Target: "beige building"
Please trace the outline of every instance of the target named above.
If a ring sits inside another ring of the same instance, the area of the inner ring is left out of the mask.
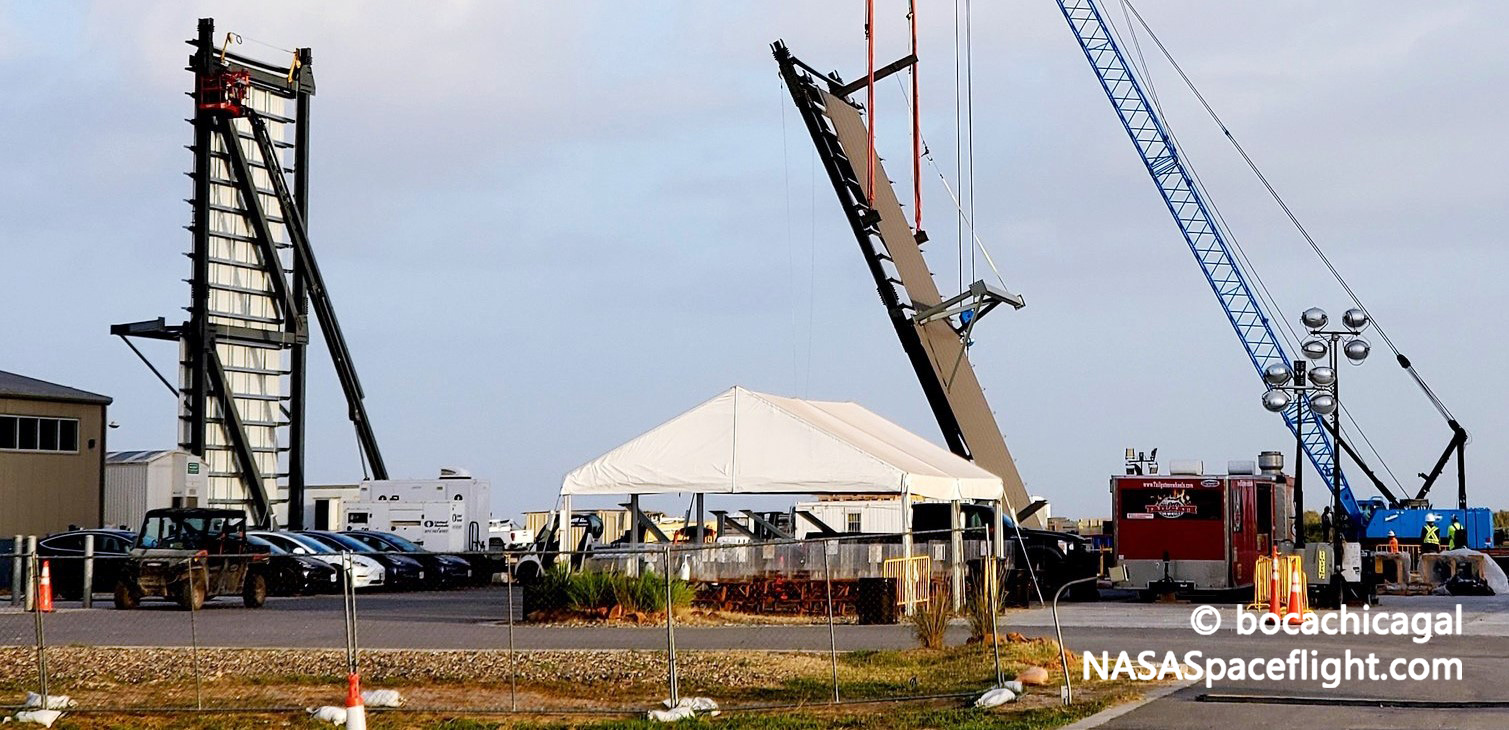
[[[107,406],[113,401],[108,397],[0,370],[0,535],[40,535],[65,529],[70,525],[89,527],[101,524]]]

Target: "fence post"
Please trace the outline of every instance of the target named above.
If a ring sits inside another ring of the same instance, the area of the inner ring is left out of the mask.
[[[86,532],[84,536],[81,593],[82,608],[88,609],[92,607],[95,543],[95,534]]]
[[[38,566],[37,555],[37,539],[36,535],[26,536],[26,566],[23,573],[27,576],[24,600],[24,606],[26,611],[34,611],[36,606]]]
[[[343,592],[343,601],[346,647],[347,671],[348,677],[357,673],[357,636],[355,618],[356,607],[355,600],[353,558],[349,551],[342,551],[342,563],[346,576],[345,586]]]
[[[664,549],[664,564],[662,573],[665,586],[665,603],[667,634],[668,664],[668,678],[670,698],[672,709],[679,703],[679,686],[676,659],[672,597],[672,557],[671,544],[667,543]]]
[[[39,610],[33,610],[39,682],[39,690],[43,700],[43,707],[48,707],[48,681],[45,650],[46,646],[43,622],[43,612]],[[36,594],[40,579],[39,566],[38,562],[35,558],[35,536],[29,539],[29,546],[32,557],[30,561],[28,599],[29,604]]]
[[[11,602],[14,607],[22,605],[25,591],[24,564],[23,555],[24,535],[17,534],[13,536],[12,551],[11,592]]]
[[[514,627],[514,595],[519,586],[516,580],[516,567],[505,550],[504,557],[504,562],[508,577],[507,633],[508,639],[508,652],[510,668],[510,707],[511,711],[517,711],[517,660],[515,652]]]
[[[203,711],[202,682],[202,672],[200,667],[199,647],[197,641],[197,608],[190,599],[191,659],[194,673],[196,709]],[[196,579],[197,568],[196,563],[200,558],[189,558],[190,596],[193,594],[192,587]],[[206,586],[206,592],[208,595],[208,568],[207,559],[204,568]]]
[[[991,640],[996,682],[996,687],[1002,686],[1004,682],[1000,652],[1000,641],[998,621],[998,615],[1000,606],[999,593],[999,585],[1001,578],[997,555],[991,554],[985,563],[990,567],[987,574],[983,576],[990,614],[991,628]]]
[[[839,704],[839,688],[838,665],[836,645],[836,635],[834,625],[834,609],[831,578],[831,566],[829,554],[830,548],[839,544],[831,538],[823,542],[823,555],[827,612],[827,623],[830,642],[830,657],[832,680],[833,704]]]

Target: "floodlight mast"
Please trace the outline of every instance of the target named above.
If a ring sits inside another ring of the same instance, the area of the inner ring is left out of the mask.
[[[1004,304],[1016,310],[1025,304],[1020,296],[978,281],[959,295],[944,299],[920,252],[927,233],[913,230],[888,181],[878,156],[871,160],[876,170],[874,191],[867,188],[868,125],[858,105],[847,96],[864,88],[868,79],[845,83],[835,74],[823,74],[796,58],[781,41],[771,46],[783,80],[803,120],[841,204],[896,333],[951,451],[974,462],[1003,479],[1008,503],[1019,512],[1013,516],[1027,526],[1042,527],[1043,521],[1031,500],[967,356],[969,334],[984,314]],[[912,55],[876,70],[877,81],[916,62]]]

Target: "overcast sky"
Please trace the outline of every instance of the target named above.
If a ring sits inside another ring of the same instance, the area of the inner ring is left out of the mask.
[[[366,390],[376,431],[393,476],[425,477],[455,465],[492,479],[498,515],[549,507],[566,471],[729,386],[857,403],[942,442],[767,48],[778,37],[815,66],[857,76],[864,66],[863,2],[495,3],[8,3],[0,6],[0,112],[5,174],[0,176],[0,368],[114,396],[112,449],[169,448],[175,440],[173,399],[107,327],[162,315],[178,322],[187,303],[189,75],[183,68],[198,16],[246,39],[239,51],[281,60],[284,48],[314,48],[311,233]],[[1261,385],[1054,3],[973,3],[974,193],[979,235],[1028,308],[983,320],[971,355],[1030,490],[1072,517],[1109,514],[1107,483],[1129,445],[1214,466],[1293,445],[1279,419],[1260,408]],[[1142,0],[1139,9],[1391,334],[1475,438],[1468,452],[1473,501],[1502,508],[1509,501],[1506,372],[1506,144],[1501,135],[1509,5],[1497,2],[1222,3]],[[1349,303],[1163,62],[1149,56],[1153,80],[1175,131],[1287,319],[1313,304],[1339,314]],[[1413,487],[1447,442],[1448,428],[1373,337],[1379,357],[1342,373],[1344,398],[1401,483]],[[929,1],[921,10],[923,131],[945,175],[955,177],[953,6]],[[357,450],[328,359],[314,349],[309,469],[315,483],[359,478]],[[958,289],[955,214],[937,174],[924,171],[929,257],[945,291]],[[889,79],[877,89],[878,142],[909,201],[907,102]],[[904,2],[879,0],[878,62],[905,54]],[[160,367],[172,369],[171,345],[143,343]]]

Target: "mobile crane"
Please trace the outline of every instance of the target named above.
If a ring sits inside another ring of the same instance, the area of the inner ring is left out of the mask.
[[[1149,102],[1145,80],[1139,78],[1096,0],[1057,0],[1058,5],[1111,103],[1259,375],[1273,365],[1287,366],[1292,360],[1274,330],[1273,322],[1250,283],[1251,275],[1242,268],[1186,159],[1181,155],[1156,105]],[[1467,507],[1465,467],[1466,432],[1415,371],[1409,359],[1395,349],[1396,360],[1422,388],[1447,423],[1452,438],[1431,471],[1419,475],[1423,481],[1414,499],[1398,499],[1343,439],[1334,440],[1353,459],[1384,497],[1358,501],[1339,469],[1331,435],[1320,413],[1307,406],[1308,396],[1295,399],[1282,415],[1324,482],[1332,489],[1349,528],[1348,539],[1370,545],[1385,541],[1391,529],[1402,535],[1417,535],[1427,515],[1461,516],[1472,547],[1481,547],[1491,534],[1491,515],[1489,509]],[[1433,510],[1425,498],[1454,454],[1457,460],[1458,510]]]

